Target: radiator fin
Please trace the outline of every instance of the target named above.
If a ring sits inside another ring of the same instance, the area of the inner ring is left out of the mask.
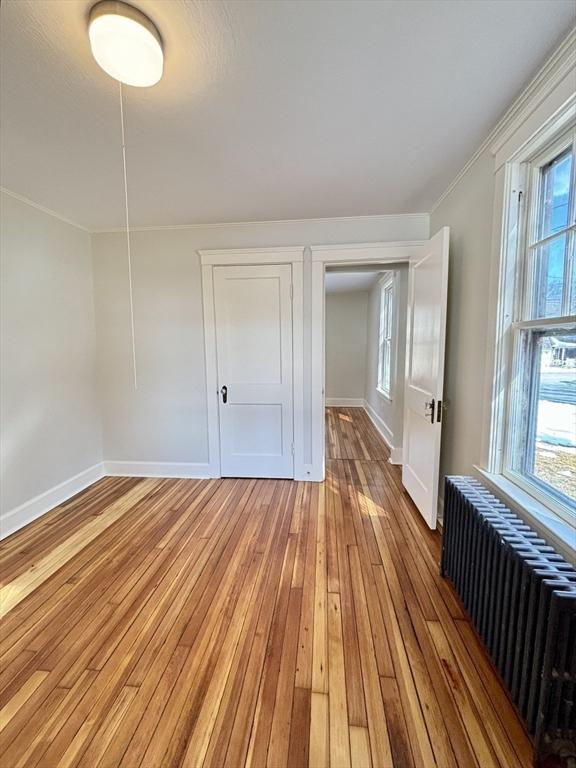
[[[529,732],[534,738],[536,763],[551,754],[576,756],[576,571],[543,539],[474,478],[461,476],[446,477],[445,488],[441,573],[452,581],[505,684]]]

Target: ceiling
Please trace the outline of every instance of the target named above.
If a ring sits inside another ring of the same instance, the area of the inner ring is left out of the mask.
[[[335,272],[327,271],[325,275],[325,292],[330,294],[337,293],[342,293],[354,291],[369,291],[383,272],[371,271],[357,271],[345,272],[341,271]]]
[[[142,226],[346,216],[427,211],[575,21],[574,0],[307,0],[199,2],[192,0],[132,0],[158,25],[166,45],[165,75],[159,84],[150,89],[124,88],[131,224]],[[1,185],[88,228],[97,230],[123,226],[123,209],[118,84],[101,71],[91,56],[86,29],[89,0],[3,0],[1,7]]]

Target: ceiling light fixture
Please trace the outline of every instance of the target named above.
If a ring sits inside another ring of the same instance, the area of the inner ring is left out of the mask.
[[[103,0],[92,7],[89,19],[89,35],[92,52],[96,61],[105,72],[120,82],[131,86],[146,87],[154,85],[161,79],[163,71],[163,51],[162,40],[156,27],[148,17],[136,8],[119,0]]]

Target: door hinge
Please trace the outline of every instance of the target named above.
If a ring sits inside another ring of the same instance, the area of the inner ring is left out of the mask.
[[[290,298],[293,299],[293,285],[291,282],[290,287]]]
[[[294,445],[294,444],[293,442],[291,445],[291,452],[294,457],[295,452]]]
[[[442,421],[444,413],[448,408],[448,403],[444,400],[437,400],[437,412],[436,419],[437,423]]]

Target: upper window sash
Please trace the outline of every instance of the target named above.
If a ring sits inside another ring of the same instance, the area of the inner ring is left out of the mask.
[[[574,313],[576,302],[576,281],[574,277],[574,253],[576,242],[576,196],[575,192],[576,166],[575,150],[576,140],[574,128],[563,134],[543,152],[522,164],[521,175],[523,191],[522,195],[524,204],[520,206],[520,217],[518,223],[518,257],[522,268],[518,288],[519,299],[514,314],[516,321],[567,316]],[[553,212],[553,207],[549,205],[546,211],[546,185],[550,183],[551,177],[546,175],[546,168],[555,161],[556,169],[571,156],[571,193],[567,201],[565,214],[555,227],[549,219],[549,226],[543,228],[543,220]],[[562,273],[562,294],[554,301],[548,300],[546,290],[551,276],[542,270],[554,259],[557,271],[560,266]]]
[[[530,164],[533,169],[532,182],[534,189],[530,191],[532,199],[532,207],[530,214],[532,225],[528,234],[528,247],[534,247],[574,227],[576,223],[575,216],[575,197],[573,193],[567,201],[565,215],[555,227],[552,221],[541,214],[546,212],[546,191],[550,189],[549,183],[553,177],[543,173],[546,169],[560,171],[562,166],[570,162],[569,158],[574,155],[574,146],[576,139],[575,131],[571,129],[563,134],[543,151],[531,159]],[[573,179],[576,170],[572,161],[570,175]],[[548,213],[552,213],[553,208],[548,208]],[[564,180],[569,184],[570,178]]]

